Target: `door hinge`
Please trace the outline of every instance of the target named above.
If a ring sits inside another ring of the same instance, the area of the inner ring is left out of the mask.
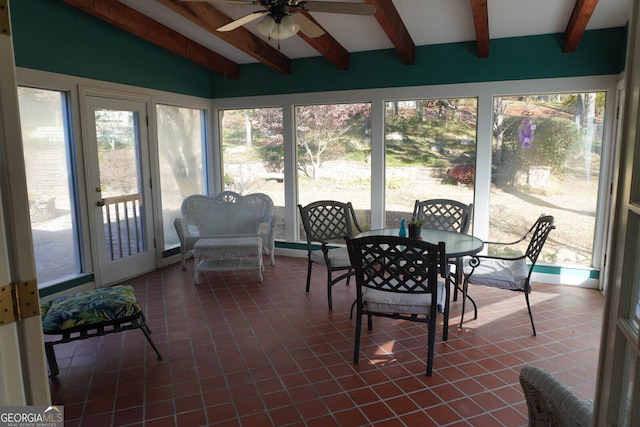
[[[0,0],[0,34],[10,36],[11,34],[11,27],[9,17],[9,13],[8,0]]]
[[[15,283],[11,283],[0,287],[0,325],[4,325],[32,317],[40,315],[40,309],[38,301],[38,289],[36,279]]]

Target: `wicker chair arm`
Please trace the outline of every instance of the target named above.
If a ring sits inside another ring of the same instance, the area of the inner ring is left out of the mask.
[[[593,426],[593,402],[588,400],[581,400],[547,371],[538,367],[529,365],[522,368],[520,375],[520,382],[524,392],[529,412],[529,426],[536,426],[542,425],[588,427]]]
[[[190,238],[200,237],[200,233],[196,223],[186,218],[174,218],[174,224],[175,228],[181,243],[185,242]]]
[[[269,215],[266,216],[258,219],[257,221],[257,225],[259,230],[261,229],[263,225],[266,227],[267,231],[271,228],[271,225],[273,220],[273,216]]]
[[[268,215],[256,221],[258,222],[257,226],[258,234],[260,234],[267,237],[269,241],[264,243],[266,246],[267,242],[270,246],[274,242],[275,236],[275,230],[273,226],[273,219],[274,219],[273,215]]]

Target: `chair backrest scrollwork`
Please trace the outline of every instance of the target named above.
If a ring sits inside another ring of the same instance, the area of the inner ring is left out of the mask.
[[[411,239],[395,236],[370,236],[346,240],[350,254],[350,258],[354,267],[358,286],[382,291],[402,293],[432,293],[435,302],[437,296],[437,286],[438,274],[443,274],[446,263],[444,243],[434,244],[415,239]],[[358,297],[362,294],[358,292]]]
[[[453,231],[466,234],[470,227],[473,205],[468,205],[455,200],[445,199],[432,199],[422,201],[416,200],[415,203],[412,218],[422,222],[424,227],[441,230]]]
[[[343,242],[345,237],[353,237],[356,233],[362,231],[356,219],[352,204],[350,202],[344,203],[336,201],[323,200],[311,203],[305,206],[298,205],[305,233],[309,243],[316,241],[323,242],[338,241]]]
[[[525,255],[533,266],[536,263],[537,259],[541,252],[548,236],[551,231],[556,228],[554,224],[554,217],[542,214],[527,233],[527,235],[531,234],[531,238]]]

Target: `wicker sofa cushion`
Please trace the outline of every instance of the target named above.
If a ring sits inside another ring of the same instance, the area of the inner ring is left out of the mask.
[[[84,330],[93,325],[118,323],[133,319],[139,316],[141,312],[141,308],[135,296],[134,289],[129,284],[81,292],[72,295],[59,297],[51,300],[41,302],[41,312],[44,334],[59,334]]]

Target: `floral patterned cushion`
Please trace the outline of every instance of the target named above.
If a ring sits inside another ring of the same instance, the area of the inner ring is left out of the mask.
[[[44,334],[59,334],[84,330],[92,325],[101,324],[111,324],[134,319],[140,314],[141,308],[136,299],[133,289],[129,284],[81,292],[73,295],[60,297],[41,303],[41,312]]]

